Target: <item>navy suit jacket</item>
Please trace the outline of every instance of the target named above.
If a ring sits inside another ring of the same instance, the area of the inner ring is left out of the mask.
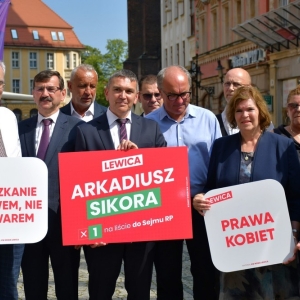
[[[76,118],[68,116],[62,113],[59,113],[50,141],[44,162],[47,166],[48,170],[48,207],[55,212],[58,211],[60,199],[59,182],[58,159],[58,152],[70,152],[74,151],[76,131],[77,124],[85,123]],[[35,142],[36,136],[37,116],[22,121],[18,124],[21,147],[23,157],[36,157]]]
[[[106,112],[107,108],[99,104],[95,101],[94,102],[94,114],[93,119],[97,118],[99,116],[105,112]],[[69,103],[61,108],[60,111],[65,114],[71,116],[71,101]]]
[[[106,113],[99,117],[85,124],[80,125],[77,129],[76,146],[76,151],[85,151],[108,150],[113,150],[115,149],[111,135]],[[147,119],[132,113],[132,123],[131,127],[130,140],[134,143],[140,148],[162,147],[166,146],[166,142],[160,130],[158,125],[155,121]]]
[[[253,158],[250,182],[267,179],[273,179],[279,182],[283,186],[287,200],[291,220],[296,221],[300,221],[300,166],[295,147],[292,140],[282,136],[269,132],[264,132],[258,142]],[[239,184],[239,175],[241,159],[241,133],[228,136],[218,139],[214,142],[208,172],[207,183],[205,187],[205,191]],[[272,199],[265,199],[268,201]]]

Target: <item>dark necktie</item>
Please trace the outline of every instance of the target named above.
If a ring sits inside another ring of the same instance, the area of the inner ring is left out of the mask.
[[[4,144],[2,137],[1,130],[0,131],[0,157],[7,157],[7,156]]]
[[[44,160],[47,150],[50,140],[50,130],[49,126],[52,122],[52,120],[50,119],[43,119],[42,121],[44,125],[44,127],[41,138],[37,155],[37,157],[43,160]]]
[[[128,119],[127,118],[125,119],[117,119],[116,121],[119,123],[120,127],[120,143],[122,140],[126,140],[128,139],[127,137],[126,124]]]

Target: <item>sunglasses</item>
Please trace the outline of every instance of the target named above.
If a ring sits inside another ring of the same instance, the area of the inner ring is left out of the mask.
[[[161,94],[159,93],[146,93],[142,94],[142,95],[144,99],[144,100],[149,101],[151,100],[153,96],[157,99],[155,100],[160,100],[161,98]]]
[[[297,109],[300,105],[300,104],[294,103],[289,103],[287,104],[288,108],[293,109]]]

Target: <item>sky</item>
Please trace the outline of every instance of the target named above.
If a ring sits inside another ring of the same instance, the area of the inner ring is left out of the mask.
[[[68,23],[72,26],[77,36],[82,44],[91,46],[99,49],[103,54],[107,52],[105,47],[108,39],[121,39],[124,41],[128,42],[127,23],[127,0],[47,0],[41,0]]]

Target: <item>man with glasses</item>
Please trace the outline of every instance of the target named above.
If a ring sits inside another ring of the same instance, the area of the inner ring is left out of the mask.
[[[225,99],[227,103],[231,98],[237,88],[247,85],[251,85],[251,78],[249,73],[245,70],[241,68],[235,68],[228,71],[225,76],[223,86],[223,91]],[[227,123],[226,112],[226,106],[224,110],[221,114],[216,115],[217,118],[219,122],[222,134],[222,136],[232,135],[233,134],[239,132],[239,128],[231,128],[228,122]]]
[[[17,285],[24,246],[23,244],[4,244],[0,246],[0,300],[17,300],[18,298]],[[21,151],[16,117],[12,111],[4,107],[0,107],[0,157],[21,157]],[[5,84],[4,81],[5,67],[4,63],[0,60],[0,100],[2,95]]]
[[[38,109],[38,115],[23,121],[19,123],[19,132],[23,157],[37,157],[43,160],[47,166],[48,170],[48,231],[45,237],[39,242],[31,244],[26,244],[21,265],[23,273],[25,296],[29,300],[47,299],[49,268],[49,258],[50,256],[54,277],[57,300],[78,299],[78,295],[73,292],[78,288],[74,286],[72,275],[72,254],[75,250],[73,246],[62,246],[62,240],[59,184],[58,161],[58,152],[74,152],[76,129],[77,124],[84,123],[78,119],[64,114],[59,111],[60,105],[65,98],[66,92],[64,85],[64,80],[57,71],[47,70],[39,73],[34,77],[33,97]]]
[[[180,66],[171,66],[161,70],[157,76],[158,87],[163,99],[163,106],[145,117],[151,119],[158,123],[169,147],[180,146],[188,146],[188,154],[190,175],[191,199],[203,189],[206,182],[207,173],[212,144],[221,134],[217,119],[211,111],[190,104],[191,94],[190,90],[192,85],[190,73],[184,68]],[[191,261],[191,272],[193,276],[193,285],[194,299],[217,299],[217,293],[214,287],[216,271],[212,263],[203,217],[192,208],[193,236],[195,238],[186,241]],[[172,241],[160,241],[155,244],[155,256],[154,261],[157,274],[157,287],[158,299],[183,300],[183,287],[181,279],[182,271],[182,260],[183,240],[174,240]],[[176,204],[176,199],[165,199],[165,201],[174,201]]]
[[[139,94],[138,99],[142,106],[144,112],[143,112],[142,116],[145,116],[155,110],[162,106],[163,100],[159,91],[157,87],[157,76],[155,75],[150,74],[150,75],[143,76],[139,81]]]
[[[99,116],[106,111],[106,107],[99,104],[95,101],[96,96],[96,92],[98,81],[98,75],[96,71],[93,66],[86,64],[81,64],[72,70],[70,78],[68,82],[68,88],[72,94],[72,98],[70,102],[65,106],[61,108],[61,112],[68,115],[78,118],[86,122],[90,121],[95,118]]]

